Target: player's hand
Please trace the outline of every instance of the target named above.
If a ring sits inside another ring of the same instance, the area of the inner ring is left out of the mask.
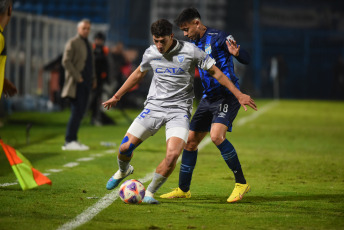
[[[3,93],[5,97],[12,96],[13,96],[18,92],[17,89],[14,84],[7,79],[5,77],[4,82],[3,89]]]
[[[243,94],[238,98],[239,103],[242,105],[246,112],[247,110],[247,109],[246,105],[250,106],[253,109],[257,111],[257,107],[254,101],[249,95]]]
[[[103,107],[108,110],[113,107],[116,106],[117,102],[121,99],[119,98],[118,97],[114,95],[113,97],[106,101],[102,103]]]
[[[227,39],[226,44],[228,48],[229,53],[236,57],[239,56],[240,45],[237,45],[236,41],[234,40],[230,40],[230,43]]]

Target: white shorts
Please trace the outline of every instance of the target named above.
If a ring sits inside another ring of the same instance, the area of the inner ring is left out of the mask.
[[[172,137],[177,137],[183,139],[186,143],[188,138],[190,118],[190,113],[182,109],[175,109],[177,108],[161,110],[145,108],[140,114],[134,121],[129,128],[127,132],[133,135],[143,141],[152,136],[164,125],[166,126],[166,141]]]

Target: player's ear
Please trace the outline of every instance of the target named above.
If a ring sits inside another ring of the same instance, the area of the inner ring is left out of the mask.
[[[11,4],[8,8],[7,15],[10,17],[12,13],[12,6]]]
[[[170,35],[171,39],[175,38],[174,37],[174,34],[173,33]]]

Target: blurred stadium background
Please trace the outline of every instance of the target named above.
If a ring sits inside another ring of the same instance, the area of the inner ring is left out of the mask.
[[[306,0],[302,1],[284,0],[154,0],[51,0],[47,1],[35,0],[13,0],[14,13],[10,23],[5,30],[8,54],[6,76],[17,86],[19,93],[16,97],[5,100],[0,110],[23,109],[29,110],[35,109],[50,110],[61,109],[58,105],[59,83],[59,73],[53,65],[63,51],[66,41],[76,34],[76,24],[80,19],[89,18],[93,24],[89,39],[93,42],[93,35],[100,30],[107,34],[106,43],[110,48],[122,41],[126,50],[132,51],[131,66],[137,66],[145,49],[151,44],[150,24],[157,19],[164,18],[173,21],[183,8],[194,6],[199,10],[205,25],[224,30],[232,34],[241,46],[251,54],[251,64],[247,66],[235,63],[237,73],[240,77],[242,90],[257,98],[335,99],[344,100],[344,0]],[[137,89],[143,99],[148,90],[149,80]],[[184,39],[182,34],[176,26],[174,30],[177,38]],[[24,105],[17,104],[26,101]]]

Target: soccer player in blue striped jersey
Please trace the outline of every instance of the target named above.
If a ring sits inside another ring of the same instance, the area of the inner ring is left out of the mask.
[[[134,169],[130,162],[133,156],[133,152],[141,143],[154,134],[164,125],[166,129],[166,156],[159,164],[154,174],[152,181],[147,188],[145,196],[143,200],[144,203],[155,204],[160,203],[154,197],[154,195],[167,179],[174,169],[178,158],[186,143],[189,131],[189,121],[191,113],[194,95],[193,81],[196,66],[209,72],[209,74],[231,91],[243,106],[249,106],[256,109],[256,105],[249,95],[241,93],[229,79],[215,65],[215,60],[193,44],[187,42],[175,40],[172,31],[172,24],[164,19],[160,19],[152,24],[151,29],[154,44],[147,49],[144,54],[140,65],[129,77],[112,98],[102,104],[106,109],[116,105],[122,96],[135,85],[142,80],[149,70],[153,70],[153,76],[144,109],[141,114],[137,117],[129,128],[120,146],[117,160],[119,168],[107,183],[106,188],[110,190],[118,186],[121,181],[132,173]]]
[[[235,186],[233,191],[227,200],[230,203],[235,202],[242,199],[245,193],[250,190],[250,185],[246,182],[236,150],[226,137],[226,133],[232,131],[232,124],[240,108],[240,104],[235,96],[215,79],[210,76],[207,72],[200,69],[200,75],[204,89],[203,96],[191,122],[187,143],[184,149],[182,159],[179,176],[179,187],[169,193],[161,195],[161,198],[191,198],[190,187],[193,171],[196,164],[199,144],[207,134],[209,132],[212,141],[220,151],[223,158],[228,166],[234,174],[235,180]],[[244,64],[248,64],[250,60],[248,53],[240,48],[232,36],[225,32],[207,27],[202,24],[200,15],[195,8],[186,8],[178,17],[175,21],[176,24],[191,41],[193,43],[216,60],[216,65],[232,82],[239,90],[239,84],[238,79],[234,74],[233,56],[240,62]],[[245,111],[248,109],[244,106]],[[253,109],[257,110],[255,106]]]

